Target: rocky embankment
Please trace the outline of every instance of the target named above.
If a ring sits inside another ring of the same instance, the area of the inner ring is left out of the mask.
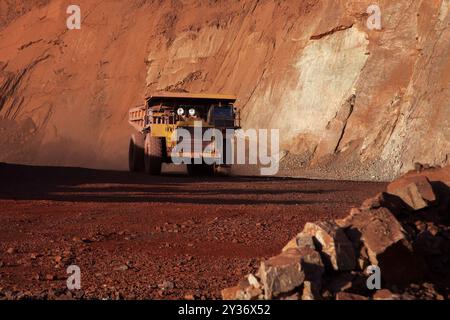
[[[365,300],[446,299],[450,298],[450,280],[448,273],[450,266],[450,166],[443,168],[427,168],[419,167],[389,184],[386,191],[364,201],[360,207],[351,209],[349,215],[343,219],[311,222],[283,248],[280,254],[261,262],[259,269],[256,273],[247,275],[234,287],[224,289],[222,293],[223,299],[285,299],[306,300],[325,299],[348,300]],[[367,282],[372,275],[368,266],[377,266],[381,276],[381,288],[377,290],[369,289]]]

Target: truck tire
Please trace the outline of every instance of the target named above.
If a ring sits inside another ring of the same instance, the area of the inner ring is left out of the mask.
[[[188,175],[193,176],[214,176],[216,171],[216,166],[214,165],[209,165],[204,163],[202,164],[188,164],[187,167]]]
[[[147,174],[156,175],[161,175],[162,159],[162,139],[156,137],[152,137],[151,134],[147,134],[145,141],[144,157],[145,171]]]
[[[136,134],[132,134],[130,138],[129,149],[129,172],[140,172],[144,170],[144,147],[145,135],[138,133]]]

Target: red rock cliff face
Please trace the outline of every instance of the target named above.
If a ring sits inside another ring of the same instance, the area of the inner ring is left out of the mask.
[[[306,160],[307,167],[333,167],[344,177],[367,179],[388,179],[412,168],[415,162],[443,165],[450,162],[450,40],[449,16],[450,0],[398,1],[378,1],[382,16],[382,30],[368,30],[366,10],[372,1],[250,1],[101,1],[93,0],[77,1],[82,11],[82,30],[66,30],[68,1],[54,0],[47,4],[37,1],[15,15],[1,15],[0,32],[0,113],[2,133],[0,140],[0,161],[114,168],[125,168],[129,129],[126,111],[141,102],[146,93],[161,90],[178,90],[232,93],[238,95],[245,128],[279,128],[283,149]],[[1,0],[0,8],[7,7],[10,1]]]

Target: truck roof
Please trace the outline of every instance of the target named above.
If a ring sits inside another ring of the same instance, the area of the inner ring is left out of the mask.
[[[150,95],[145,99],[149,102],[151,101],[164,100],[184,100],[188,99],[197,100],[211,100],[229,102],[234,103],[237,99],[237,97],[232,95],[222,94],[198,93],[189,93],[167,92],[161,92]]]

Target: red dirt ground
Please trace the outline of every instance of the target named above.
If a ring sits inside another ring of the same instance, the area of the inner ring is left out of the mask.
[[[64,298],[147,299],[220,298],[220,290],[236,283],[243,275],[256,270],[259,259],[276,254],[288,240],[301,230],[305,222],[345,216],[351,207],[386,188],[384,183],[307,180],[303,179],[246,177],[196,178],[179,175],[156,177],[122,172],[67,168],[31,167],[0,164],[0,298]],[[80,266],[82,274],[82,291],[72,294],[66,290],[66,267],[72,264]]]

